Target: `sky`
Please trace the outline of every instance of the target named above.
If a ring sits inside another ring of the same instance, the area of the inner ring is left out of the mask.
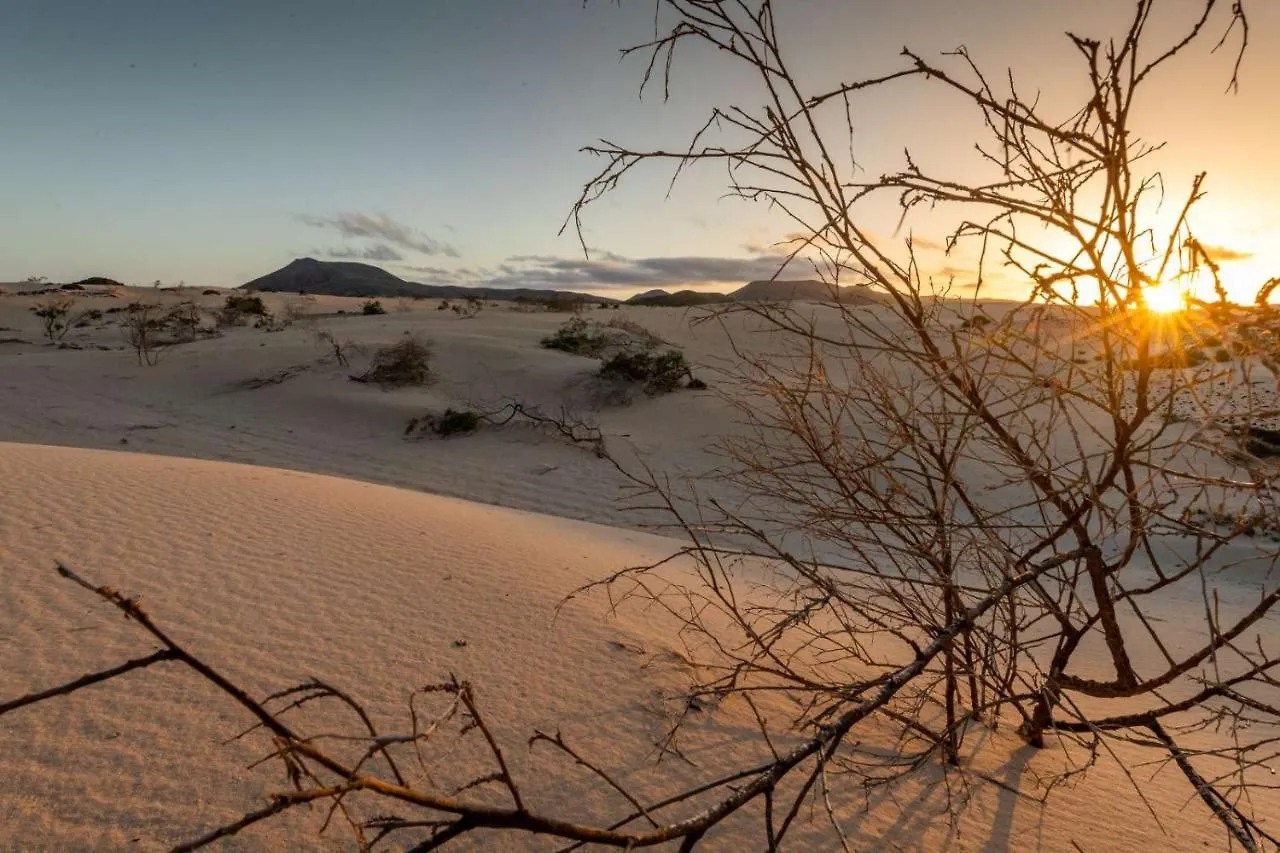
[[[693,169],[668,193],[669,171],[656,167],[634,173],[586,218],[587,258],[574,233],[558,233],[576,195],[600,163],[578,149],[603,137],[636,146],[685,147],[714,103],[761,104],[751,80],[711,51],[677,54],[672,97],[637,96],[644,63],[619,60],[619,50],[653,35],[653,0],[275,0],[0,0],[0,282],[40,275],[60,282],[99,274],[129,282],[235,286],[304,256],[372,262],[408,279],[428,282],[562,287],[618,295],[659,287],[725,288],[772,275],[791,225],[768,207],[725,197],[722,169]],[[1251,41],[1239,94],[1225,95],[1231,59],[1207,43],[1161,81],[1140,123],[1144,134],[1170,142],[1158,157],[1170,196],[1179,196],[1197,171],[1210,172],[1197,230],[1223,261],[1224,278],[1241,286],[1280,273],[1280,170],[1274,153],[1280,117],[1271,93],[1280,76],[1280,3],[1251,0]],[[1077,67],[1062,33],[1069,28],[1102,36],[1114,31],[1132,4],[1115,0],[775,0],[784,47],[798,73],[814,86],[899,68],[902,45],[933,55],[963,44],[992,69],[1011,67],[1051,100]],[[902,87],[860,103],[854,122],[858,157],[868,171],[901,165],[902,149],[942,169],[967,157],[977,129],[953,99],[926,87]],[[926,257],[929,275],[965,277],[971,256]],[[995,277],[991,295],[1017,295],[1020,282]],[[1185,15],[1198,0],[1163,0],[1169,16]],[[885,238],[903,238],[888,210],[880,212]],[[942,237],[915,232],[924,246]]]

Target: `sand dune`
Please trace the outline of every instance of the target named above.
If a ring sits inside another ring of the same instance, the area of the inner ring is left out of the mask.
[[[345,686],[383,720],[402,719],[407,689],[455,674],[475,681],[486,708],[517,744],[535,728],[608,726],[604,752],[646,752],[642,732],[653,732],[662,680],[641,673],[640,665],[666,647],[643,623],[607,623],[596,605],[570,606],[554,620],[556,603],[575,586],[638,557],[660,553],[667,543],[639,534],[349,481],[273,470],[139,455],[0,444],[0,566],[0,666],[7,695],[43,687],[148,651],[150,643],[115,614],[51,572],[56,558],[134,595],[185,642],[262,694],[315,675]],[[187,675],[156,671],[4,719],[0,731],[0,817],[5,849],[149,849],[230,817],[281,784],[278,772],[245,773],[252,749],[218,746],[248,718]],[[276,833],[229,849],[278,849],[284,836]]]
[[[51,571],[54,558],[134,594],[186,644],[260,694],[318,675],[358,696],[388,731],[403,719],[407,690],[453,673],[473,681],[492,720],[544,806],[615,815],[622,804],[603,798],[573,767],[519,748],[533,728],[561,728],[574,743],[643,791],[667,790],[750,754],[751,722],[728,710],[694,730],[689,752],[703,765],[695,771],[677,761],[654,768],[651,741],[661,732],[667,699],[685,682],[660,619],[630,612],[610,621],[596,599],[570,605],[553,621],[555,604],[572,588],[615,568],[667,553],[673,543],[648,535],[333,478],[230,464],[0,443],[0,567],[0,666],[7,694],[42,687],[150,650],[149,642],[114,613]],[[264,748],[262,739],[220,745],[247,724],[247,716],[188,675],[158,669],[5,717],[0,727],[0,848],[16,850],[154,850],[232,818],[284,784],[277,769],[245,770]],[[1035,775],[1056,764],[1052,753],[1034,753],[1001,734],[975,767],[1028,793],[1018,797],[992,784],[973,782],[971,806],[954,828],[939,820],[948,792],[927,774],[863,814],[861,796],[850,796],[846,817],[855,838],[908,850],[1062,850],[1074,841],[1087,851],[1217,846],[1220,832],[1172,774],[1158,775],[1146,792],[1163,817],[1165,835],[1112,768],[1100,767],[1079,790],[1058,790],[1048,810],[1035,801]],[[340,827],[318,837],[319,813],[284,819],[226,843],[226,850],[349,849]],[[821,818],[801,825],[796,849],[829,849],[834,840]],[[745,815],[710,849],[738,849],[752,835]],[[532,838],[484,839],[481,849],[528,849]]]
[[[356,353],[350,369],[322,359],[325,353],[299,325],[274,334],[246,327],[164,352],[157,367],[139,366],[114,325],[73,330],[66,340],[86,349],[62,350],[39,345],[38,323],[25,311],[34,298],[0,299],[0,322],[31,343],[0,348],[6,367],[0,379],[0,440],[131,450],[266,465],[338,475],[602,523],[616,523],[617,478],[589,454],[520,426],[471,436],[464,441],[405,441],[401,436],[407,421],[429,409],[494,406],[513,397],[555,411],[598,364],[592,360],[541,349],[537,342],[564,322],[566,315],[491,309],[468,321],[435,309],[435,302],[405,304],[414,310],[370,317],[333,314],[337,310],[359,311],[361,300],[333,298],[306,302],[319,326],[368,349],[394,342],[410,329],[434,340],[439,381],[426,388],[387,392],[348,380],[368,359]],[[607,434],[626,437],[663,467],[705,467],[706,428],[727,414],[708,394],[687,393],[650,401],[644,405],[593,413]],[[682,344],[695,362],[713,360],[721,348],[714,330],[692,333],[683,312],[676,309],[626,309],[602,313],[637,316],[661,335]],[[305,368],[285,382],[249,391],[241,384],[295,367]],[[268,302],[279,309],[292,300],[268,295]],[[92,305],[109,307],[125,300],[99,300]]]
[[[166,351],[157,367],[140,367],[110,324],[72,330],[73,350],[41,346],[26,296],[1,299],[0,343],[0,443],[0,464],[0,698],[43,687],[151,650],[147,640],[91,596],[53,574],[54,559],[134,595],[183,641],[260,695],[317,675],[356,695],[388,731],[402,724],[408,690],[453,674],[474,681],[484,707],[542,806],[600,819],[626,807],[566,762],[522,747],[534,728],[556,729],[647,795],[669,791],[760,754],[754,723],[741,709],[715,709],[693,724],[686,748],[699,764],[655,763],[653,746],[688,679],[671,626],[647,611],[610,613],[598,597],[555,608],[569,590],[621,568],[667,555],[677,543],[628,528],[644,518],[618,509],[620,479],[605,461],[526,427],[489,430],[463,440],[404,440],[407,419],[449,405],[483,404],[513,396],[551,408],[572,397],[593,362],[536,346],[565,317],[489,308],[470,321],[419,303],[381,317],[336,315],[359,304],[352,300],[311,300],[316,322],[357,343],[384,345],[415,329],[435,339],[441,380],[431,387],[389,393],[347,380],[352,370],[328,361],[299,324],[278,334],[247,329]],[[245,769],[266,747],[262,738],[222,744],[247,724],[245,715],[188,675],[158,669],[0,718],[0,850],[155,850],[234,817],[284,785],[278,768]],[[890,795],[845,791],[840,814],[857,849],[950,850],[1115,850],[1218,847],[1224,838],[1205,808],[1166,767],[1145,786],[1159,823],[1110,764],[1041,806],[1037,780],[1057,767],[1061,756],[1030,750],[1002,731],[973,760],[985,776],[960,793],[928,773]],[[709,394],[685,392],[593,414],[608,436],[634,445],[658,469],[704,471],[716,465],[706,441],[731,428],[729,408]],[[354,849],[340,827],[317,837],[322,811],[291,816],[227,841],[224,850]],[[723,333],[674,309],[622,309],[686,351],[705,370],[726,357]],[[711,839],[710,850],[735,850],[758,838],[755,814],[744,814]],[[820,813],[798,827],[792,849],[832,850],[837,842]],[[465,750],[443,761],[443,774],[463,780],[482,766]],[[476,838],[474,849],[529,849],[533,838]],[[963,793],[972,803],[956,823],[943,820],[948,798]],[[290,379],[251,390],[243,383],[293,369]],[[344,722],[319,712],[306,720],[321,730]],[[742,334],[749,346],[770,347],[770,339]]]

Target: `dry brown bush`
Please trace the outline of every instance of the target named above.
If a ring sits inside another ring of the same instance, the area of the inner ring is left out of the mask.
[[[377,384],[384,387],[394,387],[429,384],[434,378],[430,366],[433,355],[433,348],[431,342],[417,335],[407,335],[394,344],[376,350],[368,368],[363,374],[350,377],[355,381]]]

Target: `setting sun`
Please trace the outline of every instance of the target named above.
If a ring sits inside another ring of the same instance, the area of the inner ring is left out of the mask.
[[[1143,289],[1143,296],[1148,309],[1157,313],[1171,313],[1181,310],[1185,307],[1185,299],[1186,293],[1182,288],[1170,283],[1163,283]]]

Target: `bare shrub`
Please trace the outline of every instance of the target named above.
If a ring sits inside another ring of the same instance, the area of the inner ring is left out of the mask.
[[[252,377],[237,382],[234,387],[239,389],[250,390],[257,390],[263,388],[282,384],[312,369],[312,364],[307,363],[290,366],[265,375]]]
[[[155,366],[159,362],[160,350],[169,343],[163,339],[169,325],[162,305],[135,302],[129,305],[123,321],[123,329],[126,341],[134,351],[140,365]]]
[[[416,335],[407,335],[396,343],[375,351],[368,369],[362,374],[350,377],[355,381],[377,384],[384,387],[394,387],[429,384],[434,378],[430,367],[433,351],[431,342]]]
[[[467,296],[464,302],[460,303],[455,302],[451,306],[452,311],[462,319],[471,319],[477,316],[483,308],[483,303],[478,297],[472,296]]]
[[[948,811],[966,801],[949,795],[979,775],[992,728],[1010,728],[1031,748],[1052,746],[1067,770],[1037,773],[1048,795],[1063,781],[1086,787],[1099,763],[1117,764],[1139,800],[1156,771],[1185,780],[1187,800],[1221,823],[1227,843],[1252,852],[1280,844],[1270,825],[1280,712],[1280,655],[1273,646],[1280,577],[1277,551],[1247,542],[1240,524],[1208,524],[1191,509],[1207,503],[1275,509],[1276,472],[1263,465],[1237,465],[1227,478],[1200,464],[1205,449],[1162,417],[1176,392],[1205,393],[1197,372],[1158,366],[1164,326],[1146,310],[1144,287],[1188,277],[1197,262],[1187,214],[1201,194],[1200,178],[1189,188],[1182,216],[1163,233],[1144,216],[1158,177],[1141,172],[1145,153],[1128,121],[1148,82],[1185,51],[1243,23],[1242,3],[1197,2],[1203,14],[1165,44],[1147,30],[1167,22],[1154,0],[1138,0],[1130,26],[1110,42],[1070,36],[1083,64],[1081,101],[1059,112],[1019,93],[1015,75],[986,76],[964,50],[936,63],[907,50],[903,68],[824,91],[808,91],[790,70],[769,3],[659,0],[659,33],[637,49],[661,75],[676,44],[700,43],[751,75],[763,108],[717,108],[691,143],[653,150],[597,145],[606,167],[586,185],[574,216],[645,162],[727,164],[731,192],[786,211],[826,277],[874,286],[886,299],[877,309],[825,308],[828,324],[793,306],[737,305],[782,342],[774,353],[742,355],[727,381],[737,380],[741,431],[723,441],[725,500],[681,496],[661,475],[630,471],[644,501],[664,509],[684,536],[697,572],[674,580],[658,564],[627,569],[604,581],[612,606],[627,598],[678,617],[699,680],[685,706],[736,705],[756,723],[763,760],[648,801],[558,735],[535,732],[526,743],[560,753],[625,802],[620,816],[543,809],[516,775],[468,684],[452,678],[414,692],[408,722],[400,734],[384,735],[351,697],[318,680],[287,688],[261,703],[157,627],[135,599],[59,570],[123,613],[162,647],[148,656],[0,704],[0,715],[164,662],[185,666],[253,716],[294,788],[193,842],[204,845],[303,804],[319,802],[347,816],[358,844],[436,849],[466,836],[477,845],[499,830],[553,836],[572,849],[588,844],[634,849],[671,843],[692,852],[727,820],[753,821],[763,850],[781,850],[801,814],[827,815],[834,847],[852,848],[840,812],[878,792],[893,796],[928,768],[946,784]],[[860,98],[889,84],[938,88],[978,114],[990,176],[934,174],[915,162],[875,179],[837,158]],[[955,213],[949,246],[975,239],[996,263],[1025,275],[1034,292],[982,328],[960,332],[954,304],[937,298],[910,246],[887,248],[857,203],[882,194],[914,210]],[[445,726],[485,748],[489,770],[454,793],[405,777],[419,744]],[[306,700],[350,708],[364,758],[354,762],[283,721],[285,710]],[[1258,310],[1200,306],[1197,321],[1244,314],[1266,324],[1269,283],[1259,293]],[[349,817],[356,796],[379,801],[375,818]],[[1274,329],[1258,329],[1258,362],[1269,364]]]
[[[313,301],[310,297],[286,301],[280,317],[286,326],[296,323],[306,323],[312,319],[310,309]]]
[[[31,309],[32,313],[41,320],[43,333],[46,339],[51,343],[56,343],[62,340],[74,324],[69,315],[75,303],[73,298],[51,298],[35,305]]]
[[[162,319],[161,326],[170,329],[179,341],[190,342],[196,340],[200,333],[202,314],[200,306],[193,302],[185,301],[171,308]]]
[[[1152,49],[1146,38],[1157,4],[1141,1],[1125,35],[1109,42],[1070,36],[1083,62],[1087,96],[1060,113],[1023,97],[1013,76],[988,77],[964,49],[937,62],[907,50],[903,69],[816,93],[803,90],[778,46],[771,5],[663,3],[676,22],[641,49],[660,75],[677,44],[707,43],[757,79],[765,110],[717,109],[691,143],[660,150],[591,146],[607,165],[584,189],[572,218],[646,162],[726,165],[732,194],[778,207],[803,231],[806,258],[827,283],[873,286],[884,301],[874,311],[834,305],[823,324],[813,312],[787,305],[730,305],[780,342],[768,355],[746,354],[726,373],[743,433],[721,444],[728,500],[699,500],[646,473],[635,481],[678,519],[704,583],[670,583],[656,573],[622,572],[612,592],[688,615],[686,630],[704,640],[706,676],[695,696],[748,703],[756,691],[782,691],[799,710],[760,729],[813,731],[810,783],[843,775],[853,790],[891,786],[934,761],[963,781],[963,755],[990,727],[1014,727],[1031,747],[1054,746],[1069,762],[1057,781],[1081,777],[1099,761],[1169,767],[1245,850],[1276,842],[1250,796],[1272,786],[1255,764],[1280,759],[1271,731],[1280,723],[1280,655],[1265,642],[1280,596],[1276,580],[1254,590],[1255,569],[1275,577],[1277,558],[1181,512],[1212,495],[1232,493],[1232,504],[1275,508],[1275,474],[1258,465],[1228,482],[1203,467],[1203,448],[1164,419],[1178,393],[1202,398],[1211,388],[1203,351],[1183,349],[1178,330],[1149,313],[1144,293],[1158,282],[1180,282],[1213,262],[1194,240],[1189,212],[1202,194],[1203,174],[1191,182],[1175,223],[1163,232],[1142,214],[1167,187],[1143,162],[1156,147],[1138,143],[1129,116],[1147,81],[1201,38],[1216,13],[1227,32],[1243,23],[1242,8],[1209,1],[1182,39]],[[982,118],[987,176],[934,174],[913,161],[872,179],[833,154],[846,148],[832,133],[867,94],[913,82],[952,95]],[[917,212],[954,217],[947,250],[974,245],[975,281],[985,282],[989,258],[1025,277],[1031,297],[989,322],[956,327],[957,303],[939,298],[909,240],[900,252],[873,240],[873,211],[880,197],[900,205],[897,227],[909,234]],[[778,582],[745,601],[723,591],[740,588],[744,558],[768,564]],[[889,727],[892,749],[869,755],[845,743],[869,716]],[[1174,603],[1203,597],[1207,606],[1190,620]],[[1188,322],[1212,322],[1213,311],[1202,307]]]
[[[304,333],[313,340],[316,345],[328,352],[338,365],[344,367],[349,366],[350,355],[363,352],[363,347],[349,338],[338,338],[332,330],[309,322],[304,328]]]
[[[549,414],[540,408],[519,400],[507,400],[479,411],[471,409],[457,410],[450,408],[440,415],[431,413],[408,420],[404,432],[405,437],[429,435],[443,436],[474,433],[483,422],[498,427],[514,423],[521,423],[548,430],[561,439],[571,444],[588,448],[598,457],[603,458],[607,456],[603,433],[598,426],[564,408],[555,414]]]

